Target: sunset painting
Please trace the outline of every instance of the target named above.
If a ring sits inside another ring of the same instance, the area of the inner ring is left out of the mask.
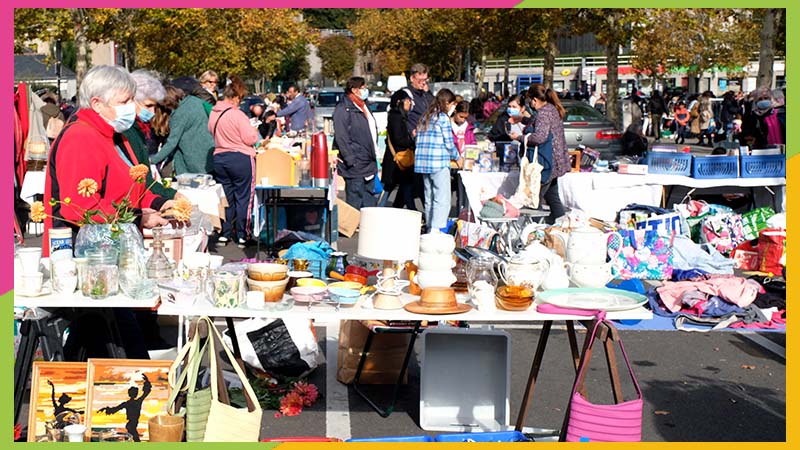
[[[132,435],[134,441],[148,441],[148,420],[152,417],[165,412],[170,392],[167,376],[172,361],[116,359],[89,359],[88,366],[89,391],[87,401],[89,407],[87,413],[87,427],[94,433],[109,431],[127,432]]]
[[[28,430],[28,442],[48,440],[46,429],[46,422],[54,422],[55,428],[61,428],[65,425],[64,418],[72,413],[77,413],[83,418],[86,407],[87,383],[87,362],[55,362],[35,361],[33,365]]]

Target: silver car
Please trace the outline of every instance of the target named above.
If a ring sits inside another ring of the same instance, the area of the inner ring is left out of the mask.
[[[564,121],[564,128],[567,146],[570,150],[575,149],[580,145],[592,148],[600,152],[602,159],[612,160],[622,154],[622,134],[606,116],[588,104],[580,101],[563,100],[562,104],[567,112]]]
[[[343,88],[330,87],[321,89],[317,95],[316,101],[316,105],[314,109],[316,128],[319,130],[324,130],[328,134],[332,134],[332,118],[335,107],[345,94]],[[328,128],[326,128],[326,122],[328,122]]]

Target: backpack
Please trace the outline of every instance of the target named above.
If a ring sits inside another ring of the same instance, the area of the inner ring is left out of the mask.
[[[50,118],[47,123],[46,128],[46,134],[48,138],[52,140],[57,138],[63,128],[65,124],[64,120],[60,119],[60,118],[56,116]]]

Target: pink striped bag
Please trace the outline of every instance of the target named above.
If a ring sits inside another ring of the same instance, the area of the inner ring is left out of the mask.
[[[578,391],[583,390],[587,367],[591,356],[591,349],[597,333],[599,324],[603,322],[610,327],[614,327],[611,323],[604,320],[605,314],[600,312],[592,332],[587,350],[588,354],[583,359],[573,388],[570,404],[570,410],[566,433],[566,442],[575,442],[591,441],[600,442],[637,442],[641,440],[643,402],[642,393],[627,356],[623,344],[619,341],[620,348],[637,393],[638,399],[623,402],[618,404],[600,405],[591,403]]]

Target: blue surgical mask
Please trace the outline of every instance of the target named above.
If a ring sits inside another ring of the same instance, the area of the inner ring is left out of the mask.
[[[107,121],[107,123],[113,127],[116,132],[121,133],[132,127],[136,117],[136,110],[134,102],[132,101],[126,104],[114,106],[116,117],[113,121]]]
[[[366,100],[369,96],[369,89],[365,88],[364,88],[360,90],[360,97],[362,100]]]
[[[507,108],[507,113],[512,117],[516,117],[520,115],[520,109],[516,108]]]
[[[766,99],[768,100],[761,100],[756,103],[756,108],[760,110],[766,110],[770,108],[771,108],[772,104],[771,100]]]
[[[147,123],[153,118],[155,114],[151,111],[149,110],[150,109],[142,108],[139,113],[139,118],[142,122]]]

